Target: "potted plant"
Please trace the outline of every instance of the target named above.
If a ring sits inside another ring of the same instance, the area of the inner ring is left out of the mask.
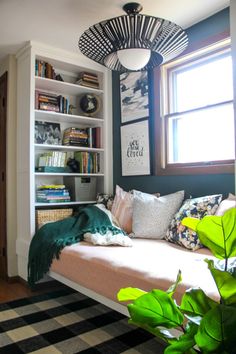
[[[205,216],[202,220],[191,218],[187,218],[183,219],[182,223],[187,226],[196,231],[202,243],[212,251],[213,255],[219,259],[215,261],[206,259],[207,264],[216,284],[219,294],[219,303],[207,296],[201,288],[192,288],[186,291],[182,298],[180,306],[175,302],[174,297],[175,291],[178,285],[181,281],[181,272],[179,271],[176,281],[166,292],[161,290],[155,289],[149,292],[144,291],[136,288],[127,288],[121,289],[118,293],[118,300],[128,302],[128,309],[130,316],[129,322],[141,327],[164,340],[167,344],[164,354],[179,354],[183,353],[190,354],[202,353],[227,354],[232,354],[236,353],[236,270],[236,260],[230,257],[236,257],[236,208],[232,208],[225,213],[222,217],[218,216]],[[177,329],[181,331],[179,336],[175,336],[168,330]]]

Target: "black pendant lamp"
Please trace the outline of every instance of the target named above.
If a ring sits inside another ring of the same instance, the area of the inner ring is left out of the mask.
[[[153,68],[177,56],[186,49],[188,42],[187,35],[181,27],[170,21],[161,18],[139,14],[143,7],[137,3],[128,3],[122,7],[127,14],[103,21],[92,26],[81,35],[78,45],[82,53],[89,58],[103,65],[112,70],[121,71],[119,72],[146,70]]]

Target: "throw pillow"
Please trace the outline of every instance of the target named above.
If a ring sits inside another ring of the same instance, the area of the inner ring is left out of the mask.
[[[111,210],[114,199],[114,196],[109,194],[102,193],[98,193],[96,198],[96,202],[99,204],[101,204],[105,205],[105,207],[109,210]]]
[[[129,192],[124,191],[122,188],[117,185],[116,188],[116,192],[113,204],[111,210],[112,213],[117,220],[121,228],[128,234],[130,234],[132,230],[132,226],[133,204],[133,195]]]
[[[232,194],[230,193],[227,199],[224,199],[220,204],[216,211],[215,215],[220,216],[221,216],[228,210],[232,208],[236,208],[236,197]]]
[[[160,239],[164,238],[170,222],[174,215],[180,207],[183,201],[184,197],[184,191],[181,191],[167,195],[159,197],[149,194],[134,190],[133,219],[132,228],[134,237]]]
[[[185,217],[194,217],[200,219],[207,215],[214,215],[217,209],[222,198],[222,195],[210,195],[212,196],[207,196],[196,198],[191,199],[187,199],[183,204],[180,209],[175,215],[171,222],[165,238],[169,241],[178,244],[187,248],[193,251],[203,247],[196,233],[192,230],[186,227],[181,224],[181,220]]]
[[[235,201],[236,200],[236,196],[231,193],[229,193],[228,198],[230,200],[234,200]]]

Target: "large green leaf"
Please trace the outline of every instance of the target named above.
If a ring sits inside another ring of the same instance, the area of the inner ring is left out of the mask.
[[[176,340],[171,342],[171,345],[170,345],[165,349],[164,354],[196,354],[196,351],[192,348],[194,347],[196,343],[194,337],[198,330],[198,326],[192,323],[188,325],[188,327],[187,331],[177,339]]]
[[[205,260],[208,264],[208,268],[209,268],[214,279],[221,297],[224,301],[224,303],[229,305],[232,304],[236,304],[236,280],[234,276],[228,272],[227,271],[223,271],[214,268],[214,262],[211,260]]]
[[[205,294],[203,290],[199,288],[192,288],[188,290],[187,290],[183,296],[182,299],[180,309],[183,312],[191,316],[192,317],[202,317],[211,309],[217,306],[219,304],[213,300]]]
[[[166,292],[171,296],[173,296],[178,285],[182,280],[182,277],[181,272],[179,269],[175,283],[172,285],[170,287]]]
[[[177,327],[182,325],[184,318],[183,314],[179,310],[177,306],[171,297],[165,292],[161,290],[153,290],[148,293],[143,295],[135,300],[133,304],[129,304],[128,308],[132,321],[136,323],[143,323],[153,328],[157,326],[163,326],[167,328],[172,328]]]
[[[123,301],[132,301],[145,294],[146,292],[142,290],[137,288],[127,287],[128,288],[124,288],[120,289],[117,295],[118,300],[122,302]]]
[[[197,223],[193,222],[190,218],[185,218],[182,220],[182,224],[188,227],[194,227],[202,243],[211,250],[213,254],[217,257],[221,259],[228,258],[236,256],[236,208],[232,208],[226,212],[222,217],[218,216],[206,216]]]
[[[206,314],[202,320],[197,333],[195,336],[196,343],[203,353],[207,353],[222,354],[222,353],[235,354],[236,352],[236,337],[235,333],[236,313],[236,308],[228,306],[223,305],[219,305],[212,309]]]

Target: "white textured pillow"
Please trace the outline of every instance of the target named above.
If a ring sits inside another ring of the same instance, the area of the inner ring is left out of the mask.
[[[133,221],[132,225],[133,237],[147,238],[160,239],[164,238],[167,231],[169,225],[172,219],[175,214],[179,209],[183,201],[184,197],[184,191],[181,191],[160,197],[158,198],[152,195],[148,194],[138,191],[134,190],[133,215]]]

